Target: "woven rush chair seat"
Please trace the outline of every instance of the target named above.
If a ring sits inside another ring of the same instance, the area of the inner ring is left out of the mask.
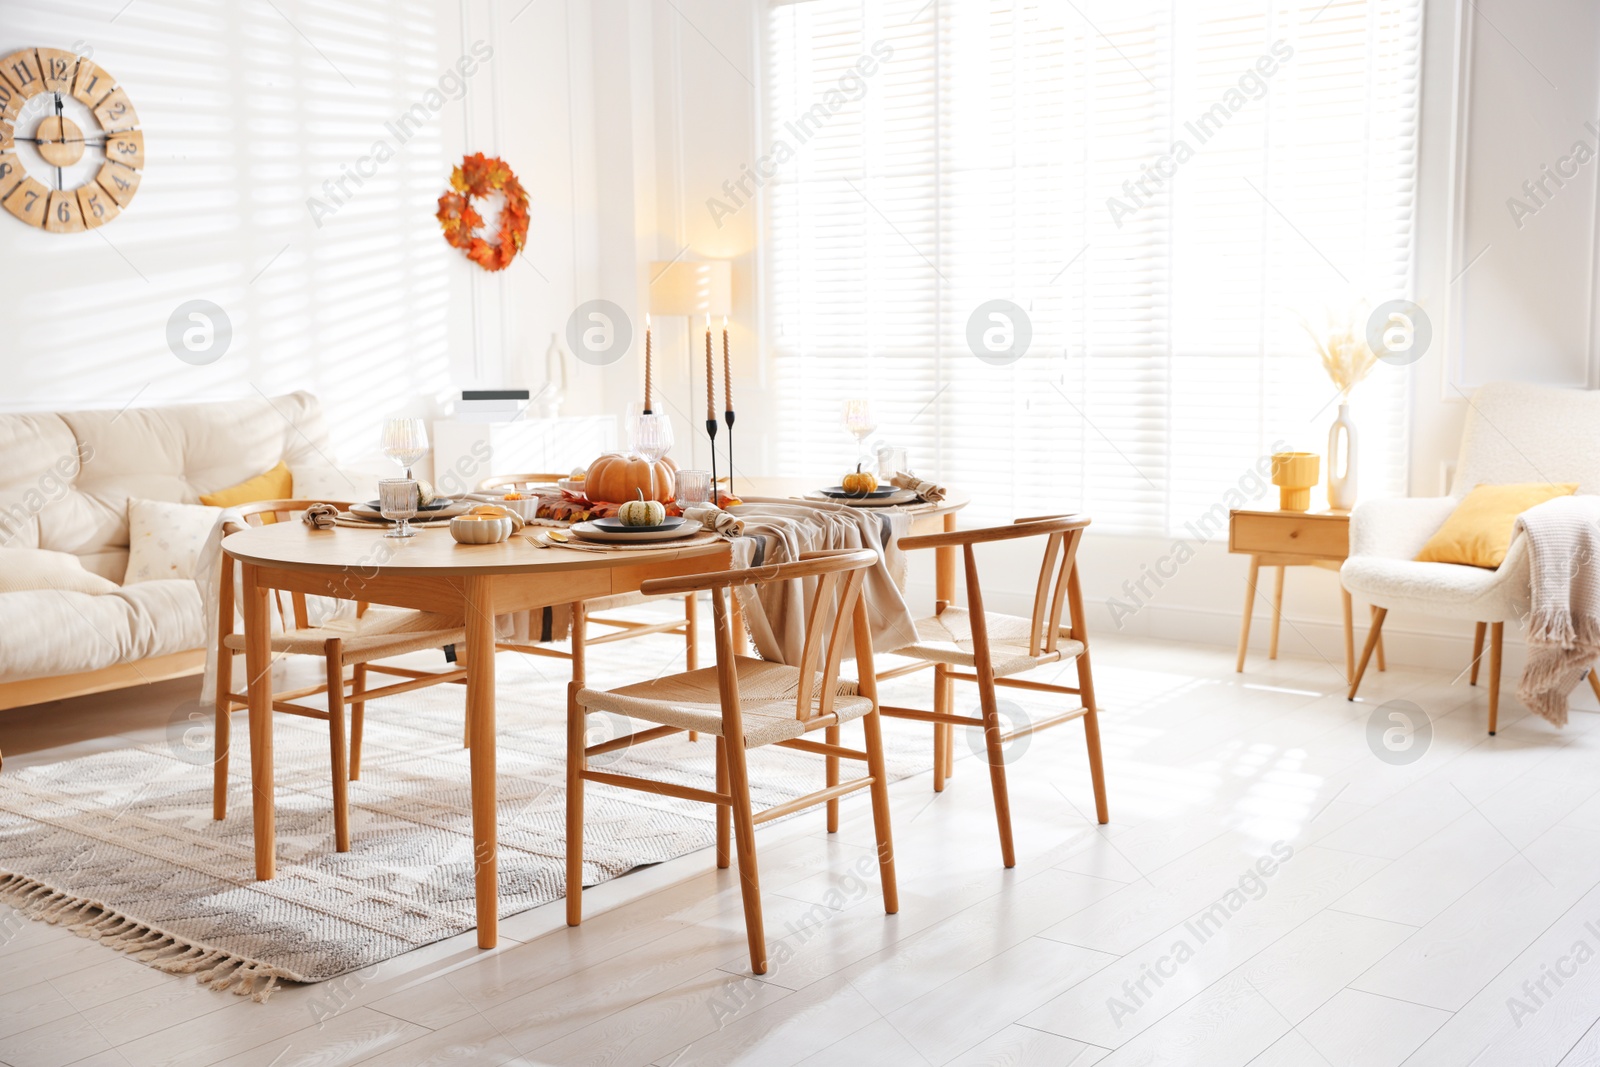
[[[1042,665],[1073,658],[1084,650],[1083,642],[1062,639],[1054,650],[1041,649],[1038,654],[1029,653],[1033,622],[1027,618],[986,612],[985,617],[994,673],[1001,676],[1022,673]],[[949,606],[940,614],[915,621],[919,640],[915,644],[896,650],[895,654],[953,666],[976,667],[977,657],[972,630],[972,616],[966,608]]]
[[[762,823],[813,807],[826,806],[828,833],[839,830],[839,799],[862,790],[870,793],[885,914],[899,911],[869,617],[862,591],[867,571],[879,558],[872,548],[808,553],[798,561],[750,570],[729,570],[650,580],[640,586],[646,594],[711,594],[717,666],[602,691],[585,686],[580,672],[569,685],[567,719],[566,906],[569,926],[582,923],[584,800],[589,783],[714,805],[716,810],[716,860],[719,870],[730,866],[736,848],[752,972],[766,974],[768,964],[754,831]],[[806,615],[803,648],[794,666],[736,655],[729,594],[734,587],[814,582]],[[708,733],[716,743],[714,788],[644,777],[589,763],[591,758],[686,734]],[[771,745],[823,757],[821,788],[760,811],[754,810],[746,750]],[[611,739],[592,745],[587,738],[588,716],[597,712],[626,716],[632,725]],[[853,643],[861,681],[841,682],[839,670],[846,643]],[[842,724],[859,720],[864,747],[847,745],[841,735]],[[841,780],[841,766],[846,762],[864,769],[862,776]],[[583,623],[584,603],[575,604],[576,626]]]
[[[635,591],[596,598],[586,601],[586,611],[590,612],[611,610],[651,603],[651,598],[642,593]]]
[[[708,668],[609,690],[582,689],[577,695],[578,704],[588,710],[610,712],[719,737],[723,736],[723,714],[716,668]],[[755,748],[802,736],[807,726],[795,714],[801,679],[801,669],[738,655],[734,660],[743,717],[745,748]],[[872,700],[857,694],[860,688],[850,680],[840,681],[832,709],[840,723],[856,720],[872,711]]]
[[[443,616],[416,611],[374,606],[357,619],[349,622],[340,621],[328,626],[298,628],[272,635],[270,646],[273,652],[322,656],[329,639],[341,639],[341,664],[348,665],[466,642],[464,626],[450,627],[450,620]],[[243,653],[245,647],[244,634],[234,634],[224,638],[223,645],[230,650]]]

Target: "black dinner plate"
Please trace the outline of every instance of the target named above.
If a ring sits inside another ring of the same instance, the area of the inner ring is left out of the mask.
[[[676,529],[682,526],[686,520],[681,517],[668,517],[663,523],[649,526],[630,526],[623,523],[620,519],[612,517],[591,520],[594,526],[609,532],[630,533],[652,533]]]
[[[880,499],[902,491],[893,486],[881,487],[874,491],[869,493],[851,492],[844,489],[842,485],[824,488],[819,491],[824,495],[831,498],[856,499]]]
[[[419,507],[418,513],[439,511],[454,505],[455,501],[447,498],[440,498]],[[381,511],[381,501],[375,499],[367,502],[367,506],[376,511]]]

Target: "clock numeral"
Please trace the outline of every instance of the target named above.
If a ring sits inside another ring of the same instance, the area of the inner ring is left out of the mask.
[[[120,208],[106,192],[93,183],[81,187],[76,191],[84,223],[89,228],[95,228],[109,222],[120,214]]]
[[[72,86],[73,77],[78,59],[73,53],[58,49],[40,48],[36,50],[42,82],[46,91],[62,93],[69,92]]]
[[[51,191],[45,226],[46,231],[54,233],[66,233],[81,232],[86,229],[75,192],[69,191]]]
[[[8,152],[0,152],[0,198],[10,193],[24,175],[20,162],[17,156]]]
[[[82,103],[91,108],[96,107],[113,88],[113,79],[102,69],[88,59],[81,59],[79,63],[76,77],[71,94]]]
[[[0,152],[9,152],[14,150],[14,128],[9,124],[4,122],[0,122]]]
[[[120,208],[126,208],[138,189],[140,176],[137,172],[114,162],[107,162],[98,173],[96,181]]]
[[[128,131],[107,136],[105,149],[107,158],[136,170],[142,169],[144,162],[144,139],[141,131]]]
[[[130,101],[122,88],[118,87],[108,94],[93,110],[103,129],[109,132],[128,130],[138,125],[138,117]]]
[[[0,116],[8,122],[12,122],[18,117],[24,98],[4,78],[0,76]]]
[[[0,71],[21,96],[30,97],[45,90],[43,77],[40,70],[38,58],[34,50],[28,49],[12,53],[0,61]]]
[[[45,223],[45,212],[49,201],[50,191],[44,186],[30,177],[24,177],[21,183],[0,204],[13,215],[30,225],[43,227]]]

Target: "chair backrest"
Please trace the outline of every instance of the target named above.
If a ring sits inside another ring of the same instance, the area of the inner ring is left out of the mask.
[[[236,512],[244,521],[245,525],[256,527],[266,524],[268,516],[275,522],[289,521],[316,504],[323,503],[329,504],[343,511],[347,511],[351,505],[349,501],[278,499],[253,502],[230,506],[229,510]],[[233,523],[234,529],[242,528]]]
[[[903,538],[900,544],[904,550],[962,546],[966,572],[968,605],[974,616],[974,634],[986,630],[974,548],[978,544],[1009,541],[1038,537],[1046,538],[1030,616],[1029,655],[1056,651],[1064,614],[1068,618],[1073,639],[1083,640],[1083,612],[1076,563],[1083,532],[1092,521],[1084,515],[1057,515],[1017,519],[1010,525],[962,530]]]
[[[266,525],[269,517],[275,522],[298,521],[298,516],[315,504],[328,503],[346,512],[351,503],[342,501],[278,499],[253,502],[231,506],[229,510],[235,512],[243,523],[231,519],[224,525],[224,535],[238,532],[246,528]],[[282,590],[275,590],[273,597],[283,629],[304,629],[310,626],[308,606],[305,594],[297,592],[290,594],[292,614],[285,608]],[[220,590],[221,594],[222,618],[231,618],[236,595],[232,562],[224,553],[221,561]],[[366,603],[357,603],[358,616],[365,613]]]
[[[477,491],[484,492],[496,489],[508,489],[519,492],[534,488],[551,486],[568,477],[566,473],[520,473],[486,477],[478,483]]]
[[[647,581],[640,588],[647,594],[680,594],[710,589],[712,595],[719,680],[724,708],[740,706],[730,614],[725,598],[725,590],[739,586],[817,579],[806,618],[802,656],[797,664],[800,679],[796,697],[796,718],[803,722],[833,714],[845,644],[852,634],[863,695],[876,699],[869,620],[862,591],[868,569],[878,561],[878,554],[870,548],[807,553],[797,562]]]
[[[1600,493],[1600,390],[1579,390],[1515,383],[1494,383],[1481,386],[1470,399],[1451,494],[1460,498],[1479,484],[1508,484],[1532,482],[1579,482],[1579,493]]]

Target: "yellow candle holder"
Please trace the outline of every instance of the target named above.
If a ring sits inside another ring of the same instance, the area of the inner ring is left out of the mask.
[[[1304,512],[1309,510],[1311,502],[1311,489],[1319,482],[1320,458],[1317,454],[1300,452],[1274,453],[1271,458],[1271,482],[1280,488],[1280,510]]]

